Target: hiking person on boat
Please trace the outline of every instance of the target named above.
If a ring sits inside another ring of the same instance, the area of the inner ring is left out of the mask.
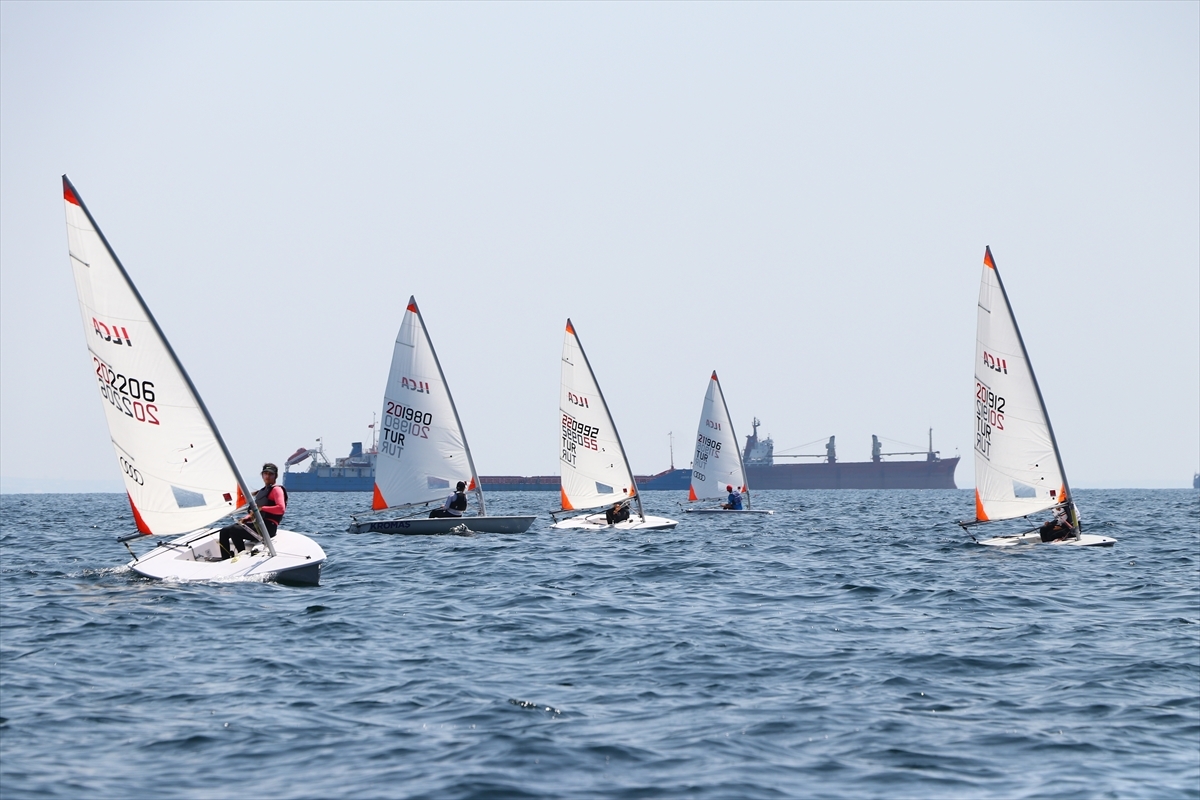
[[[287,496],[286,488],[276,485],[278,474],[278,466],[269,462],[263,465],[261,473],[264,485],[254,496],[255,503],[258,507],[269,536],[273,538],[286,510]],[[262,542],[259,532],[254,530],[254,518],[251,513],[235,524],[222,528],[219,535],[220,560],[232,557],[235,547],[238,552],[246,549],[246,542]]]
[[[1039,530],[1041,542],[1049,542],[1076,536],[1077,531],[1071,523],[1066,505],[1055,510],[1054,517],[1042,525]]]
[[[608,525],[613,525],[622,521],[628,520],[630,516],[630,511],[628,501],[618,501],[609,509],[605,513],[606,521]]]
[[[720,507],[725,510],[743,510],[743,499],[741,493],[735,490],[732,485],[727,485],[726,489],[728,493],[727,502]]]
[[[429,518],[457,518],[462,516],[462,512],[466,510],[468,504],[465,492],[467,484],[463,481],[457,481],[455,492],[447,497],[442,508],[435,509],[429,513]]]

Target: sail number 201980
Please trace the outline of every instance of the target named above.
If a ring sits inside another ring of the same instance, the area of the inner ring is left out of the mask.
[[[161,424],[157,418],[158,408],[154,405],[155,397],[154,384],[150,381],[144,381],[119,373],[97,357],[93,356],[94,365],[102,397],[121,413],[139,422],[155,425]]]
[[[416,438],[428,439],[428,431],[433,422],[432,413],[422,411],[385,399],[385,409],[379,445],[380,452],[398,457],[404,448],[406,434]]]
[[[992,392],[988,386],[977,380],[975,397],[976,405],[976,418],[975,449],[986,458],[990,458],[990,446],[992,442],[992,431],[997,430],[1004,431],[1004,420],[1005,398]]]

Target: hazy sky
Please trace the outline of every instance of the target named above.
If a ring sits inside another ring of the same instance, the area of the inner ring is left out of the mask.
[[[119,474],[88,362],[67,253],[59,174],[70,176],[193,377],[245,473],[324,437],[329,456],[344,455],[379,411],[392,346],[409,294],[419,300],[482,474],[556,474],[559,361],[566,317],[575,322],[637,473],[665,470],[673,431],[676,465],[686,467],[709,374],[717,369],[740,436],[757,415],[780,451],[836,434],[842,460],[867,460],[872,435],[923,447],[929,426],[943,455],[962,454],[958,486],[973,486],[973,367],[977,291],[984,246],[991,244],[1041,382],[1072,485],[1082,488],[1188,486],[1200,454],[1200,3],[559,4],[5,3],[0,8],[0,476],[10,479],[112,480]]]

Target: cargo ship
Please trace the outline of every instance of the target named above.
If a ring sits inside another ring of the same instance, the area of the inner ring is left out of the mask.
[[[933,447],[931,428],[928,450],[884,453],[879,437],[872,435],[872,460],[865,462],[843,462],[836,457],[836,436],[830,436],[823,455],[776,455],[771,437],[760,439],[757,432],[761,424],[756,417],[743,453],[751,490],[798,489],[955,489],[954,473],[960,460],[958,456],[943,459]],[[349,456],[329,462],[321,447],[314,449],[300,448],[287,461],[283,481],[289,491],[372,491],[374,483],[375,448],[364,451],[361,442],[354,442]],[[479,476],[483,491],[559,491],[559,475],[546,476]],[[656,474],[635,476],[640,489],[654,491],[688,491],[692,469],[672,467]],[[817,463],[776,463],[776,459],[818,458]],[[310,459],[308,471],[291,471],[293,467]],[[923,455],[925,459],[885,460],[890,457]]]

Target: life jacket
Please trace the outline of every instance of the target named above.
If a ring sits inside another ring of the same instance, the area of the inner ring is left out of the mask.
[[[454,499],[450,504],[450,508],[457,511],[465,511],[468,506],[468,502],[464,492],[456,492]]]
[[[281,523],[284,515],[266,512],[261,510],[263,505],[269,502],[271,492],[274,488],[278,488],[283,492],[285,509],[288,501],[288,492],[280,483],[275,485],[262,487],[255,495],[255,504],[260,508],[260,512],[264,520],[272,522],[277,526]]]

